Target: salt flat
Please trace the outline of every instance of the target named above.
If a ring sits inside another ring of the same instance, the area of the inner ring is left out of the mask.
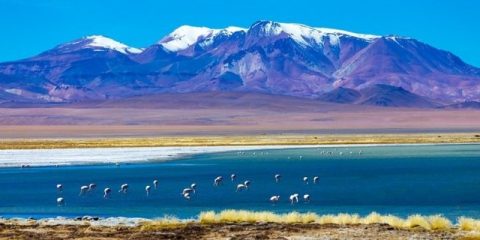
[[[24,149],[0,150],[0,167],[17,167],[22,165],[39,166],[66,165],[94,164],[109,163],[143,162],[150,161],[163,161],[176,158],[183,156],[195,154],[220,152],[229,151],[239,151],[267,149],[302,148],[315,147],[318,145],[285,145],[283,146],[216,146],[194,147],[140,147],[118,148],[82,148],[60,149]]]

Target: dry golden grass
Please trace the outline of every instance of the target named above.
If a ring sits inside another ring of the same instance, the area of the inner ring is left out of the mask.
[[[448,134],[383,134],[329,135],[253,135],[243,136],[239,135],[231,136],[170,136],[138,138],[95,138],[73,139],[6,139],[0,140],[0,149],[38,149],[61,148],[83,148],[106,147],[149,147],[172,146],[231,146],[254,145],[306,145],[329,144],[404,144],[427,143],[480,143],[480,134],[476,133],[450,133]]]
[[[156,221],[150,221],[142,222],[141,225],[140,230],[143,231],[152,231],[179,227],[189,221],[183,221],[177,218],[173,217],[163,217],[165,218],[154,220]]]
[[[440,215],[433,215],[435,216],[431,216],[427,219],[430,224],[432,230],[448,230],[452,229],[453,225],[451,221],[445,218]]]
[[[468,231],[480,231],[480,220],[476,220],[471,218],[461,217],[458,220],[458,225],[461,230]]]
[[[440,215],[427,216],[413,215],[405,219],[390,215],[381,215],[374,212],[362,218],[357,214],[318,215],[314,213],[302,213],[294,212],[283,214],[277,214],[270,212],[257,212],[241,210],[226,210],[217,213],[212,211],[202,212],[199,216],[198,221],[205,224],[228,223],[256,223],[263,222],[292,224],[293,223],[301,223],[306,224],[310,223],[323,224],[355,225],[360,224],[387,224],[398,229],[411,229],[420,228],[431,231],[451,231],[456,229],[464,231],[480,232],[480,220],[462,217],[458,219],[457,225],[455,225],[448,219]]]
[[[420,227],[427,230],[431,230],[431,225],[427,218],[419,215],[411,215],[413,216],[409,216],[404,223],[404,227],[408,229],[413,228]]]

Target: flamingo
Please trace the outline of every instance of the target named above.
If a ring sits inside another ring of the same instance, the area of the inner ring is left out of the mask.
[[[235,181],[236,177],[236,174],[231,174],[230,178],[231,176],[231,181]]]
[[[65,203],[65,201],[63,197],[59,197],[58,199],[57,197],[57,205],[59,206],[63,206]]]
[[[299,201],[298,196],[300,195],[297,193],[295,193],[291,195],[290,196],[289,198],[292,205],[295,203],[298,203]]]
[[[274,177],[277,184],[280,180],[282,176],[279,174],[275,174]]]
[[[221,176],[219,176],[215,178],[214,181],[214,186],[218,186],[222,183],[223,179],[223,177]]]
[[[96,184],[95,183],[91,183],[90,185],[89,183],[88,190],[89,191],[91,191],[95,189],[96,188]]]
[[[280,198],[280,196],[279,195],[275,195],[270,197],[270,202],[272,202],[274,204],[278,202]]]
[[[80,191],[79,195],[81,196],[84,195],[88,190],[89,188],[90,187],[85,185],[80,187]]]
[[[147,185],[145,188],[146,193],[147,197],[148,197],[150,193],[151,187],[150,185]]]
[[[310,203],[310,195],[309,194],[305,194],[303,197],[304,201],[308,203],[309,201]]]
[[[121,192],[125,194],[126,194],[129,186],[127,185],[129,184],[122,184],[120,188],[119,192]]]
[[[56,187],[59,192],[62,192],[63,190],[63,185],[61,184],[57,184]]]
[[[153,180],[154,189],[157,189],[158,185],[158,180],[154,179],[156,180]]]
[[[305,184],[308,184],[308,177],[303,177],[303,182],[304,180]]]
[[[316,184],[317,184],[317,183],[319,179],[319,177],[318,176],[314,176],[313,179],[313,183]]]
[[[186,196],[184,195],[186,194],[190,194],[194,192],[194,189],[190,188],[184,188],[182,192],[182,195]]]
[[[105,188],[104,191],[104,197],[106,200],[109,196],[112,190],[109,188]]]
[[[248,189],[248,188],[249,187],[244,184],[238,184],[236,189],[236,193],[237,192]]]

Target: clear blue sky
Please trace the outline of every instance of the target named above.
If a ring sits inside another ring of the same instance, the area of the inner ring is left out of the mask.
[[[469,63],[480,67],[480,1],[472,0],[362,0],[325,1],[287,0],[244,0],[240,1],[218,0],[85,0],[0,0],[0,61],[7,61],[31,56],[63,42],[69,41],[86,35],[99,34],[105,35],[135,47],[145,47],[157,41],[177,27],[184,24],[220,28],[232,25],[243,27],[247,27],[257,20],[267,20],[302,23],[311,26],[337,28],[356,32],[386,35],[391,34],[413,37],[439,48],[451,51]]]

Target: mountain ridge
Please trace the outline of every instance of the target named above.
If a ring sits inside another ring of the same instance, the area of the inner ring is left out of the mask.
[[[427,44],[408,37],[368,35],[333,29],[311,27],[299,24],[257,21],[248,28],[228,27],[224,29],[212,29],[203,27],[181,26],[149,47],[143,48],[134,48],[100,35],[89,36],[65,43],[30,58],[0,64],[0,101],[65,102],[76,102],[115,99],[154,94],[221,91],[252,92],[317,99],[338,88],[345,88],[359,91],[380,85],[397,87],[422,99],[423,105],[427,102],[447,104],[470,101],[480,101],[480,69],[466,63],[452,53],[432,47]]]

